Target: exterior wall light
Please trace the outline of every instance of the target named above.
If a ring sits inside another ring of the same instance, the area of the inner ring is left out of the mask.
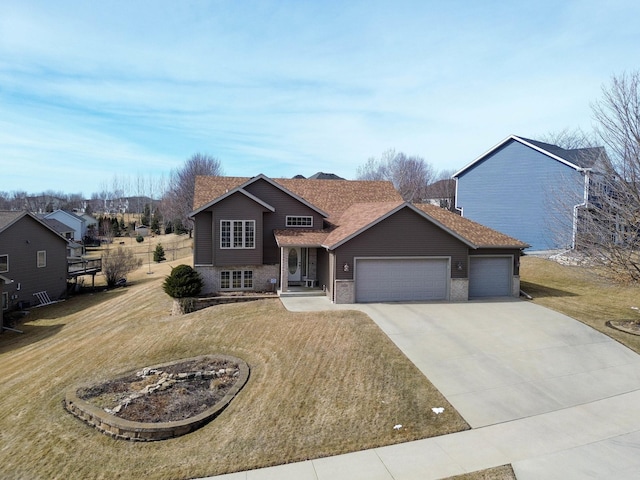
[[[457,264],[457,269],[458,271],[462,271],[463,269],[463,264],[460,260]]]
[[[350,268],[348,263],[346,261],[343,267],[344,272],[349,272]]]

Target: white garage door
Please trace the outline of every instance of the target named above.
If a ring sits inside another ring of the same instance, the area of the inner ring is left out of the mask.
[[[469,298],[487,297],[511,296],[511,273],[512,257],[470,257],[469,280]]]
[[[427,300],[445,300],[447,296],[449,273],[449,264],[448,259],[425,259],[421,258],[403,259],[390,259],[381,258],[377,259],[356,259],[355,281],[356,285],[356,302],[420,301]]]

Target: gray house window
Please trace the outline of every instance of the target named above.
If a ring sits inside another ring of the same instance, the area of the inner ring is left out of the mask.
[[[8,254],[3,254],[5,255],[0,255],[0,273],[4,273],[9,271],[9,258]]]
[[[255,248],[255,220],[221,220],[220,225],[220,248],[225,249],[232,249]]]
[[[286,216],[286,227],[313,227],[313,216]]]
[[[243,270],[234,270],[232,271],[222,271],[220,274],[220,287],[222,290],[231,289],[253,289],[253,271],[249,270],[241,271]]]
[[[37,268],[41,268],[46,267],[46,250],[42,250],[37,252]]]
[[[8,294],[7,292],[3,292],[2,295],[2,310],[7,310],[8,308]]]

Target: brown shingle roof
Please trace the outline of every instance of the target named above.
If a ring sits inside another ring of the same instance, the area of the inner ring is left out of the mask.
[[[391,182],[384,181],[321,180],[317,179],[269,179],[330,215],[330,219],[335,219],[355,203],[382,202],[397,201],[401,200],[400,194],[396,191]],[[249,181],[249,177],[230,177],[200,176],[196,178],[194,197],[194,210],[199,208],[217,198]]]
[[[488,247],[492,248],[501,247],[524,248],[528,247],[529,245],[514,238],[455,214],[445,209],[435,206],[427,204],[415,204],[414,206],[425,213],[448,229],[465,239],[470,243],[477,247]]]
[[[315,247],[322,246],[324,243],[326,238],[330,231],[328,230],[293,229],[285,229],[281,230],[275,230],[274,233],[278,247],[289,247],[293,246],[304,247]]]
[[[359,203],[353,205],[343,213],[343,214],[338,220],[338,227],[329,233],[325,241],[324,245],[331,247],[343,241],[376,222],[403,204],[403,200],[393,202]]]

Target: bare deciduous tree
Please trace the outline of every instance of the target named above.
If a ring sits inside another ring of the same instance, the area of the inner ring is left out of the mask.
[[[419,156],[408,156],[401,152],[397,153],[392,149],[384,152],[379,159],[369,158],[364,164],[357,168],[356,175],[357,180],[386,180],[391,181],[404,200],[410,202],[417,202],[421,200],[421,196],[424,190],[434,177],[434,170],[432,166]]]
[[[170,218],[174,225],[179,223],[191,233],[193,227],[192,222],[188,217],[189,213],[193,210],[193,206],[195,182],[196,177],[202,175],[222,175],[223,172],[220,160],[207,154],[196,153],[186,160],[182,167],[171,172],[166,193],[163,200],[164,205],[165,217]]]
[[[566,128],[556,132],[550,132],[540,138],[540,141],[560,147],[566,150],[571,150],[585,148],[596,147],[597,143],[596,139],[579,128],[573,130]]]
[[[138,268],[142,265],[142,259],[136,258],[132,249],[127,249],[119,246],[117,249],[106,249],[102,256],[102,270],[109,287],[114,287],[120,278],[125,278],[132,271]]]
[[[594,117],[597,122],[596,134],[608,149],[608,158],[599,165],[599,173],[594,172],[591,179],[591,193],[587,207],[581,213],[576,246],[587,252],[592,260],[598,262],[619,279],[640,281],[640,70],[633,73],[613,77],[610,84],[603,88],[603,97],[592,105]]]

